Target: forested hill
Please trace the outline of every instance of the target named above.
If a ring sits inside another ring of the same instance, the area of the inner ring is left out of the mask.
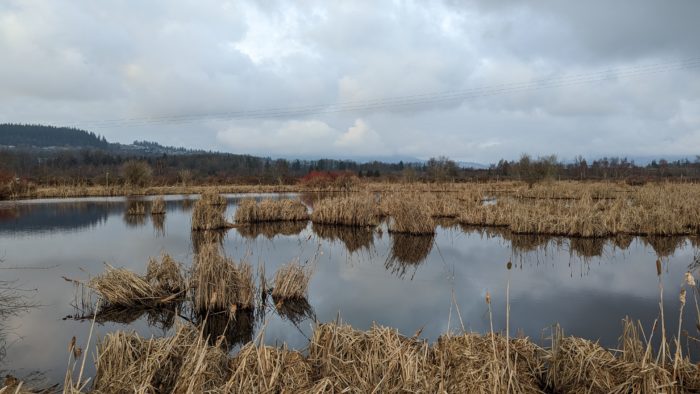
[[[95,134],[95,133],[73,128],[38,125],[10,124],[0,124],[0,145],[6,146],[29,147],[73,147],[110,149],[110,144],[106,139]]]

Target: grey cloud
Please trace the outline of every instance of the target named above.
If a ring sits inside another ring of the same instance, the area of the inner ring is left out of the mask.
[[[419,2],[364,1],[332,3],[312,0],[298,3],[277,2],[177,1],[96,3],[88,1],[10,1],[0,4],[0,117],[5,121],[82,125],[121,143],[146,138],[173,145],[270,155],[409,155],[422,158],[443,154],[463,160],[489,162],[526,152],[570,157],[577,154],[692,154],[700,135],[699,68],[668,69],[630,78],[625,74],[647,64],[665,64],[697,55],[700,25],[694,22],[700,6],[694,1],[548,2],[439,1]],[[247,110],[300,107],[437,93],[506,85],[498,94],[477,94],[461,100],[431,101],[409,106],[294,116],[276,116],[273,110],[254,118],[213,119],[205,115]],[[97,120],[202,115],[192,122],[156,122],[140,126],[126,120],[112,127],[98,127]],[[610,69],[611,79],[594,83],[569,83],[583,75]],[[570,82],[544,88],[516,89],[520,84],[555,78]],[[359,119],[369,131],[360,127],[345,137]],[[326,134],[313,134],[319,124],[328,130]]]

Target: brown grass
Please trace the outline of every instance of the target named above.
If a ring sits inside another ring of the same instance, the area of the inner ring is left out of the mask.
[[[309,267],[304,267],[297,261],[292,261],[277,269],[273,282],[272,296],[276,303],[288,300],[301,299],[305,299],[307,295],[308,286],[311,276],[311,271]]]
[[[106,306],[139,307],[154,307],[176,301],[182,296],[182,289],[175,292],[166,287],[161,287],[166,284],[155,278],[151,282],[135,273],[123,268],[115,268],[106,264],[106,271],[102,274],[91,279],[87,286],[100,295],[104,301]],[[165,272],[166,270],[179,269],[177,265],[159,266],[159,275],[163,278],[167,277],[174,278],[181,272]],[[185,282],[180,277],[174,281],[181,283]]]
[[[209,243],[203,246],[196,256],[192,275],[191,284],[194,289],[193,301],[195,310],[204,316],[208,312],[229,311],[239,309],[254,309],[254,302],[255,288],[251,265],[243,261],[237,265],[233,260],[222,255],[217,245]]]
[[[183,293],[188,289],[182,271],[182,265],[174,260],[172,257],[163,252],[159,260],[151,257],[148,262],[145,279],[153,288],[162,293],[167,294],[172,294]]]
[[[309,220],[309,215],[306,206],[299,200],[284,199],[278,200],[267,199],[263,200],[259,203],[252,199],[245,199],[240,202],[237,208],[235,215],[235,221],[238,223],[251,223],[281,221],[294,221]]]
[[[217,188],[212,189],[208,189],[201,193],[199,200],[203,203],[208,205],[221,206],[227,206],[227,200],[222,196]]]
[[[225,213],[226,205],[216,205],[210,204],[205,201],[200,199],[195,204],[193,208],[191,227],[193,231],[208,230],[214,230],[223,229],[231,227],[231,224],[225,220]]]
[[[431,234],[435,233],[436,226],[432,216],[432,211],[425,201],[414,196],[402,196],[404,197],[395,196],[389,203],[389,212],[391,219],[389,226],[389,232],[413,234]]]
[[[324,199],[315,203],[311,218],[313,223],[365,227],[370,227],[378,224],[378,220],[376,214],[376,205],[371,196],[365,195],[353,195],[345,197],[340,197]]]
[[[158,196],[153,202],[151,208],[151,214],[154,215],[164,215],[166,212],[166,206],[164,198],[162,196]]]
[[[280,348],[249,343],[240,350],[237,355],[231,362],[231,375],[223,388],[223,392],[232,393],[287,393],[300,392],[311,389],[312,383],[312,373],[310,365],[300,353],[288,350],[285,345]]]
[[[146,206],[144,202],[140,201],[128,201],[127,206],[126,215],[130,216],[145,215],[146,211]]]

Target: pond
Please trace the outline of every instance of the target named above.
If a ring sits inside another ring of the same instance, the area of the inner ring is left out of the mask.
[[[263,264],[269,281],[278,267],[294,259],[314,265],[306,309],[281,316],[272,309],[251,324],[252,331],[239,333],[241,340],[249,340],[264,331],[264,341],[271,344],[286,342],[291,348],[304,349],[311,334],[314,316],[319,322],[341,320],[359,329],[367,329],[374,323],[394,327],[408,337],[419,331],[422,338],[432,341],[449,330],[489,331],[491,323],[485,294],[490,294],[494,330],[506,330],[506,305],[510,304],[509,325],[511,335],[524,334],[545,345],[552,325],[559,323],[566,333],[600,341],[605,346],[614,347],[621,332],[621,320],[628,315],[649,330],[659,315],[659,284],[663,284],[667,332],[677,333],[680,288],[685,272],[693,268],[697,240],[688,238],[620,238],[605,240],[570,239],[514,235],[500,229],[464,228],[444,220],[434,237],[389,235],[385,224],[373,231],[313,225],[309,222],[258,225],[231,229],[223,235],[222,244],[227,255],[237,260],[245,258],[255,269]],[[166,252],[189,268],[198,240],[190,232],[191,208],[195,196],[167,196],[165,218],[125,216],[130,198],[96,198],[41,200],[0,203],[0,338],[2,346],[0,372],[39,382],[61,383],[66,370],[68,344],[74,335],[81,347],[85,345],[92,321],[78,318],[86,311],[80,310],[80,292],[70,280],[85,280],[104,271],[105,263],[143,273],[148,259]],[[95,330],[98,338],[118,329],[138,332],[145,336],[167,336],[172,330],[167,318],[146,314],[114,317],[113,321],[100,321]],[[695,303],[690,295],[682,329],[695,336]],[[231,220],[240,199],[251,195],[228,195],[227,217]],[[293,195],[252,195],[257,198],[297,198]],[[662,258],[662,276],[657,276],[656,258]],[[88,374],[94,373],[90,356]],[[310,205],[314,198],[303,196]]]

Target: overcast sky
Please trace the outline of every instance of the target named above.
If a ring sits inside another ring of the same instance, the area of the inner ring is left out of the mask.
[[[536,155],[553,153],[566,160],[580,154],[589,157],[608,155],[700,155],[700,1],[409,1],[187,1],[1,0],[0,5],[0,122],[48,123],[58,125],[79,125],[124,144],[140,138],[164,144],[270,156],[321,156],[325,157],[402,156],[421,158],[443,155],[459,160],[489,163],[502,157],[514,159],[524,152]],[[377,105],[379,98],[407,99],[411,105],[397,106]],[[258,111],[255,116],[220,116],[241,111]],[[439,94],[461,92],[444,101]],[[296,111],[308,105],[311,111]]]

